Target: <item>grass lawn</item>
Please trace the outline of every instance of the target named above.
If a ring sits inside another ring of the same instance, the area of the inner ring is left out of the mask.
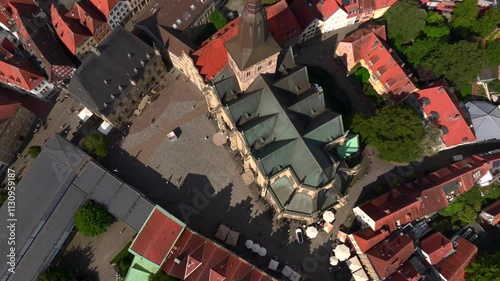
[[[326,103],[327,107],[340,114],[345,118],[351,114],[351,105],[350,101],[344,92],[335,84],[334,80],[327,71],[320,67],[314,66],[307,66],[310,82],[311,83],[315,83],[319,85],[323,88]],[[346,123],[344,126],[348,127]]]
[[[125,277],[132,263],[134,256],[130,253],[128,252],[128,248],[129,248],[132,242],[128,242],[122,249],[110,262],[110,264],[116,264],[119,270],[121,276]]]

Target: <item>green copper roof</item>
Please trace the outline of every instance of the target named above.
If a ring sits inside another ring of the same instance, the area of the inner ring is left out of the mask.
[[[350,156],[355,153],[359,150],[359,135],[355,134],[348,134],[345,141],[342,145],[337,147],[337,152],[342,159],[343,159]]]

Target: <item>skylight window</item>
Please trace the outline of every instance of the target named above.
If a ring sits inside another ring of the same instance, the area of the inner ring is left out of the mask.
[[[196,9],[195,5],[191,5],[190,7],[193,11],[194,10]]]
[[[176,22],[179,26],[180,25],[182,24],[182,21],[179,19],[177,19]]]
[[[175,29],[177,29],[178,26],[174,23],[173,25],[172,23],[172,27]]]

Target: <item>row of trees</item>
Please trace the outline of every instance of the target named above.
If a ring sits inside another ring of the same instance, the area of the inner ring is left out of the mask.
[[[463,97],[471,92],[471,83],[485,66],[496,66],[500,64],[500,44],[498,40],[487,43],[483,38],[491,34],[500,23],[500,7],[491,7],[482,15],[478,14],[477,0],[466,0],[462,2],[457,2],[451,22],[447,23],[441,15],[435,12],[426,12],[416,2],[406,1],[400,1],[391,7],[382,19],[386,21],[389,40],[401,55],[402,54],[415,70],[419,73],[419,77],[422,81],[435,79],[444,76],[459,92]]]

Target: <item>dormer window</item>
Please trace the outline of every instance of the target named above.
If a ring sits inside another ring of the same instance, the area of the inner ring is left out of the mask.
[[[182,21],[179,19],[177,19],[176,22],[179,26],[180,25],[182,24]]]
[[[191,5],[190,7],[193,11],[194,10],[196,9],[195,5]]]

